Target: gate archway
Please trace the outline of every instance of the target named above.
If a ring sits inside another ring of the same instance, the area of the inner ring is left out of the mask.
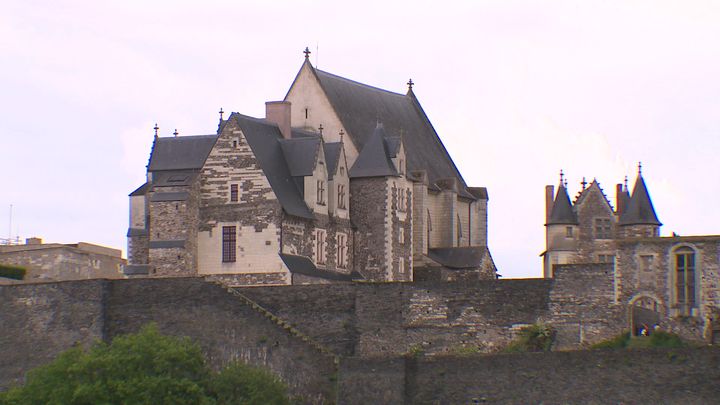
[[[660,315],[660,305],[657,299],[647,296],[642,296],[632,300],[630,307],[630,328],[632,336],[650,335],[654,330],[655,326],[659,324],[661,316]]]

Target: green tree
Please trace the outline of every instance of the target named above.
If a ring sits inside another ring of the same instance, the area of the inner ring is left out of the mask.
[[[12,389],[0,395],[0,405],[23,405],[46,404],[51,405],[158,404],[198,404],[202,405],[225,404],[288,404],[286,388],[276,377],[265,371],[241,364],[233,364],[218,373],[213,373],[206,363],[199,346],[187,339],[162,335],[155,325],[147,325],[139,333],[117,337],[109,344],[99,342],[86,351],[78,346],[61,354],[56,360],[29,373],[26,385]]]

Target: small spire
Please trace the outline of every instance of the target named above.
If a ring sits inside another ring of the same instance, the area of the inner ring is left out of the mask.
[[[324,129],[322,124],[321,123],[318,129],[319,129],[319,133],[321,136],[323,132],[323,128]]]
[[[563,186],[564,184],[564,173],[562,169],[561,168],[559,175],[560,173],[560,185]]]
[[[345,134],[343,129],[341,128],[339,132],[340,140],[340,142],[343,142],[344,138],[344,134]]]
[[[642,162],[638,162],[638,176],[642,176]]]
[[[218,113],[219,113],[220,119],[221,122],[223,120],[223,116],[224,112],[222,107],[221,107]]]
[[[154,128],[153,126],[154,132],[154,136],[157,137],[158,137],[158,132],[159,128],[157,123],[156,122]]]
[[[414,84],[413,79],[412,81],[411,77],[407,83],[408,87],[408,91],[409,90],[411,91]]]
[[[583,175],[581,183],[582,189],[584,191],[586,187],[587,183],[585,178]]]
[[[310,52],[309,47],[306,47],[304,51],[303,52],[305,55],[305,59],[308,60],[311,53],[311,50]]]
[[[624,185],[625,191],[628,191],[628,178],[627,174],[624,178]]]
[[[177,129],[175,129],[173,133],[174,136],[177,137],[179,133]]]

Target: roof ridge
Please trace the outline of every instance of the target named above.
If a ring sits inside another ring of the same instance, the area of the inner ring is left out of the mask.
[[[216,134],[209,134],[205,135],[192,135],[174,136],[170,136],[162,137],[158,136],[157,139],[160,140],[181,139],[185,140],[203,138],[213,138],[219,136]]]
[[[344,77],[325,71],[315,68],[314,69],[315,71],[329,76],[338,79],[343,80],[350,83],[373,90],[378,91],[405,98],[407,94],[398,93],[394,92],[374,86],[363,83]]]

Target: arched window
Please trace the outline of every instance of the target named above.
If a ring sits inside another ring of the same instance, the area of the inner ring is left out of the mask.
[[[696,258],[695,251],[688,247],[681,247],[674,251],[674,262],[675,302],[684,315],[691,315],[691,309],[696,307],[695,296],[696,298],[696,285],[695,281],[696,265]]]

